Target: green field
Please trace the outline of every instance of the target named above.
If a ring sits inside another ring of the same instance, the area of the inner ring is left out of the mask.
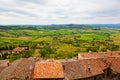
[[[87,26],[83,25],[79,26],[77,24],[77,28],[75,25],[71,27],[72,26],[61,25],[63,26],[0,26],[0,50],[10,50],[18,46],[27,46],[31,47],[31,50],[27,52],[31,54],[27,57],[34,56],[40,56],[45,59],[52,58],[60,59],[67,58],[71,58],[77,56],[77,53],[82,52],[87,52],[90,50],[95,52],[99,51],[100,52],[106,51],[108,49],[113,51],[118,50],[120,50],[120,28],[113,28],[103,27]],[[5,57],[1,56],[0,60],[1,59],[4,59],[16,57],[14,58],[17,59],[21,57],[26,57],[26,55],[23,56],[19,55],[11,54],[13,55],[5,55]]]

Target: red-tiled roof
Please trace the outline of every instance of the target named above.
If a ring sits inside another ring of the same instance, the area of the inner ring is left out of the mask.
[[[78,56],[80,58],[85,58],[94,57],[93,54],[89,53],[79,53]]]
[[[114,72],[119,73],[120,73],[120,57],[110,57],[112,58],[108,57],[110,58],[105,58],[105,63],[107,63]]]
[[[25,50],[26,49],[21,47],[17,47],[12,50],[14,52],[21,52]]]
[[[37,79],[42,78],[64,78],[62,64],[58,61],[40,61],[36,63],[34,69],[34,71],[32,76],[35,80],[36,79],[39,78]]]
[[[95,52],[97,53],[93,52],[95,53],[79,53],[78,56],[79,59],[86,59],[95,58],[95,59],[99,58],[112,57],[120,57],[120,51],[106,51],[108,52],[103,52],[99,53]]]
[[[0,80],[9,80],[15,78],[19,79],[20,80],[25,80],[26,76],[27,77],[31,78],[31,75],[33,71],[32,71],[34,67],[34,64],[35,62],[33,58],[27,58],[29,59],[25,58],[23,58],[14,62],[8,67],[3,70],[2,71],[0,74]]]
[[[83,71],[86,73],[86,77],[90,77],[96,75],[103,73],[103,70],[107,68],[107,65],[101,61],[96,59],[87,59],[85,60],[79,60],[80,65],[83,67]],[[88,69],[88,68],[90,65],[91,70],[89,74]],[[89,65],[88,64],[89,62]]]
[[[120,51],[108,51],[110,52],[106,52],[106,56],[109,57],[120,57]]]
[[[95,59],[83,59],[83,60],[68,62],[69,61],[63,62],[64,70],[65,78],[69,80],[78,79],[90,77],[95,76],[101,74],[103,74],[103,70],[107,68],[107,65],[103,62],[99,60]],[[88,69],[88,68],[90,67],[90,73]]]
[[[0,60],[0,74],[1,72],[1,71],[5,69],[8,65],[6,64],[10,61],[8,60]]]
[[[0,79],[5,80],[10,79],[8,78],[11,73],[12,75],[12,73],[18,65],[19,64],[21,60],[16,60],[18,61],[13,62],[10,66],[1,71],[0,75]]]

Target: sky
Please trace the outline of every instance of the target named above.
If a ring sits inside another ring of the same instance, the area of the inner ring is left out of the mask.
[[[120,0],[0,0],[0,24],[116,24],[120,23]]]

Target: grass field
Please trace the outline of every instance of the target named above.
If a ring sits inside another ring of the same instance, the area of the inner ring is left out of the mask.
[[[98,51],[102,52],[108,50],[106,49],[113,50],[120,50],[120,31],[119,29],[105,28],[93,29],[95,28],[84,28],[82,29],[77,27],[77,29],[75,28],[61,27],[63,28],[59,27],[58,26],[56,30],[55,28],[57,27],[50,28],[51,27],[46,28],[42,27],[37,27],[37,29],[33,27],[32,29],[28,27],[27,29],[18,29],[12,30],[14,29],[2,30],[1,28],[0,33],[0,48],[1,50],[6,49],[6,50],[11,49],[14,47],[19,46],[31,46],[34,51],[33,52],[32,56],[37,56],[42,54],[41,50],[42,51],[43,51],[45,55],[43,57],[49,58],[53,57],[58,58],[73,57],[77,55],[77,53],[82,52],[88,52],[89,50],[94,51]],[[33,54],[36,53],[38,54]],[[55,54],[52,54],[53,53]]]

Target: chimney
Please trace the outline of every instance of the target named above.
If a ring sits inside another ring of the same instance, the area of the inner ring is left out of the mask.
[[[88,53],[92,53],[92,51],[90,49]]]
[[[78,56],[80,55],[78,55],[76,58],[77,61],[79,58]]]
[[[9,66],[10,65],[8,61],[7,66]]]
[[[63,70],[65,70],[65,65],[63,65]]]
[[[29,76],[28,75],[24,78],[27,80],[29,80]]]
[[[117,54],[120,55],[120,53]]]
[[[90,61],[89,63],[88,61],[88,71],[90,74],[91,70]]]

